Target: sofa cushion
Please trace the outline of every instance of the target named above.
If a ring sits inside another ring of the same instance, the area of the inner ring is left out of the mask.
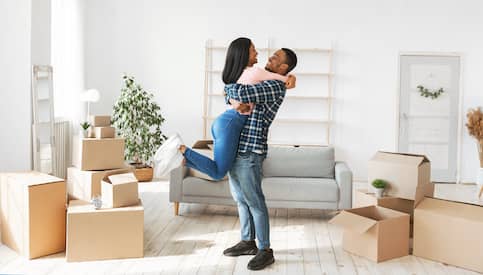
[[[223,181],[212,181],[201,179],[201,178],[189,176],[183,179],[182,190],[183,195],[214,197],[231,197],[229,185],[227,180]]]
[[[267,200],[296,201],[311,201],[334,202],[338,201],[339,194],[338,185],[334,179],[320,178],[305,178],[283,177],[271,177],[262,179],[262,186],[264,194]]]
[[[334,147],[318,146],[302,146],[298,147],[290,146],[269,146],[267,156],[263,164],[263,173],[264,177],[301,177],[324,178],[334,178],[334,169],[335,165],[334,152]]]

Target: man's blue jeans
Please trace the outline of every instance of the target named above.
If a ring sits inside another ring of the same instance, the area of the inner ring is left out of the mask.
[[[212,125],[211,129],[214,142],[214,160],[213,160],[188,148],[187,147],[184,155],[186,162],[186,166],[195,169],[204,173],[216,180],[223,178],[234,163],[239,143],[240,134],[248,117],[247,115],[242,115],[233,109],[229,109],[216,118]]]
[[[262,164],[264,159],[263,155],[250,152],[245,153],[238,153],[232,168],[229,172],[229,180],[231,193],[234,199],[237,203],[241,229],[241,239],[246,241],[251,240],[258,239],[258,249],[265,249],[270,248],[270,238],[269,217],[261,184],[262,180]]]

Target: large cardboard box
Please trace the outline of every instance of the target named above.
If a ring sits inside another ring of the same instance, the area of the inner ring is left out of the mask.
[[[138,192],[138,181],[133,173],[124,173],[118,174],[108,175],[104,177],[101,183],[102,202],[105,207],[115,208],[119,207],[135,205],[139,201]]]
[[[30,259],[65,251],[65,222],[66,188],[64,180],[59,178],[37,172],[25,172],[23,173],[6,173],[1,175],[0,180],[0,220],[2,236],[2,243],[16,251],[20,254]]]
[[[121,138],[95,139],[97,138],[80,138],[76,136],[73,139],[73,153],[72,157],[73,161],[73,165],[77,167],[81,170],[103,170],[123,168],[125,166],[124,161],[124,150],[125,140]]]
[[[196,143],[192,146],[192,150],[205,156],[211,159],[212,160],[214,160],[213,144],[213,140],[199,140],[195,142]],[[189,175],[191,176],[200,178],[212,181],[217,181],[211,177],[210,176],[195,169],[189,169]],[[220,180],[227,180],[228,178],[226,174],[225,177]]]
[[[69,200],[83,200],[88,202],[95,196],[101,195],[101,181],[105,176],[113,174],[133,172],[133,168],[129,166],[124,168],[118,169],[99,171],[83,171],[76,167],[69,167],[67,171],[67,191]]]
[[[111,125],[111,116],[107,115],[91,115],[90,119],[90,123],[92,127],[106,127]]]
[[[70,262],[111,259],[134,258],[143,257],[144,227],[144,209],[140,201],[136,206],[117,208],[103,208],[96,210],[93,205],[83,201],[77,200],[69,201],[69,206],[67,212],[67,237],[66,260]]]
[[[409,253],[409,215],[401,212],[378,206],[366,206],[368,207],[355,208],[348,210],[344,210],[328,222],[335,224],[344,228],[342,245],[344,250],[377,262],[379,262],[408,255]]]
[[[431,166],[429,160],[423,155],[383,152],[377,152],[373,158],[369,161],[368,168],[368,181],[369,185],[374,179],[382,179],[388,182],[389,185],[386,189],[386,194],[390,196],[419,201],[424,197],[430,183]]]
[[[431,198],[426,198],[420,202],[415,210],[414,217],[414,245],[413,254],[416,256],[469,269],[474,271],[483,272],[483,232],[483,207],[464,203]]]

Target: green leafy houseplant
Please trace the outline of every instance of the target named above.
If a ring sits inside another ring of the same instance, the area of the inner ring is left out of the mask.
[[[377,198],[381,198],[383,195],[384,189],[387,185],[387,182],[381,179],[374,179],[371,184],[375,189]]]
[[[161,126],[165,119],[161,114],[159,105],[153,99],[153,94],[146,91],[138,84],[137,84],[132,76],[123,75],[124,86],[122,87],[120,96],[114,105],[112,118],[113,124],[119,135],[125,138],[125,159],[130,161],[136,168],[148,167],[148,163],[157,149],[164,141],[167,137],[161,133]]]
[[[91,126],[89,122],[82,122],[84,123],[80,123],[80,125],[83,131],[82,132],[82,137],[86,138],[88,136],[87,131],[89,128]]]

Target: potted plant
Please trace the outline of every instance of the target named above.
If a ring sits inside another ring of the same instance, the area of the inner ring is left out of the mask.
[[[134,77],[125,75],[123,77],[124,86],[122,87],[120,96],[114,105],[113,110],[112,122],[119,135],[125,138],[125,157],[135,169],[135,174],[139,181],[151,181],[153,177],[152,161],[151,159],[155,152],[167,137],[162,133],[161,128],[164,119],[160,112],[160,107],[153,99],[153,94],[146,91],[138,84],[135,82]]]
[[[376,179],[372,181],[372,185],[374,188],[376,193],[376,197],[378,198],[382,198],[383,197],[383,193],[385,188],[387,184],[387,182],[381,179]]]
[[[480,167],[483,168],[483,114],[480,108],[480,107],[474,109],[470,109],[467,114],[467,122],[466,124],[469,134],[475,138],[477,142],[477,144],[479,155],[480,163]]]
[[[82,136],[83,138],[87,138],[88,136],[88,130],[91,125],[87,122],[82,122],[84,123],[80,123],[80,124],[82,131]]]

